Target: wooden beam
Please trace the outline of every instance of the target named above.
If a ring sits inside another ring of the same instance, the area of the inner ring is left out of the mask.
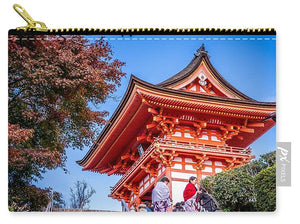
[[[140,141],[146,138],[147,136],[146,135],[142,135],[142,136],[137,137],[137,141]]]
[[[156,110],[152,108],[148,108],[148,112],[152,114],[157,115],[158,114],[158,110],[157,112]]]
[[[131,154],[127,153],[129,154],[126,154],[122,156],[121,155],[121,160],[126,160],[124,159],[130,158]]]
[[[152,123],[145,126],[147,127],[145,128],[149,129],[153,128],[158,125],[156,123]]]
[[[239,131],[249,133],[254,133],[254,129],[248,128],[240,128]]]
[[[158,116],[154,116],[153,119],[153,121],[161,121],[162,119],[162,118]]]
[[[123,165],[120,163],[117,164],[113,166],[114,169],[118,169]]]
[[[106,172],[112,169],[111,167],[104,169],[99,171],[101,174]]]
[[[112,170],[108,172],[107,173],[108,177],[109,176],[118,171],[119,169],[120,168],[116,168]]]
[[[264,123],[260,122],[258,123],[248,123],[247,127],[264,127]]]

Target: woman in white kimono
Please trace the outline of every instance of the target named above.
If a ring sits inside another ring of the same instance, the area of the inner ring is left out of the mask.
[[[156,185],[152,192],[152,203],[154,206],[154,212],[166,212],[168,207],[171,206],[170,193],[169,187],[166,185],[168,185],[170,181],[167,177],[163,177]]]

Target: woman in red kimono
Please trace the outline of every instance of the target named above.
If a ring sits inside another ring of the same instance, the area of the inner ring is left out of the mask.
[[[184,190],[183,195],[185,203],[185,211],[188,212],[192,212],[197,211],[196,204],[196,199],[197,193],[200,193],[195,186],[197,182],[197,178],[193,176],[192,175],[189,179],[189,183],[186,186]]]

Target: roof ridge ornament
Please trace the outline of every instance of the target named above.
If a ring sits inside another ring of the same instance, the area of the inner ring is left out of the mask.
[[[208,52],[205,50],[204,44],[203,42],[201,46],[194,55],[197,56],[195,57],[207,55]]]

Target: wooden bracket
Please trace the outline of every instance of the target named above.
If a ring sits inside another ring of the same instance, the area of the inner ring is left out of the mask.
[[[149,113],[156,115],[159,114],[157,113],[159,112],[154,109],[149,107],[148,110]]]
[[[204,167],[203,166],[204,161],[205,161],[209,159],[209,157],[205,155],[201,156],[197,155],[196,154],[194,162],[195,160],[196,164],[193,165],[193,168],[197,170],[201,169],[200,170]]]

